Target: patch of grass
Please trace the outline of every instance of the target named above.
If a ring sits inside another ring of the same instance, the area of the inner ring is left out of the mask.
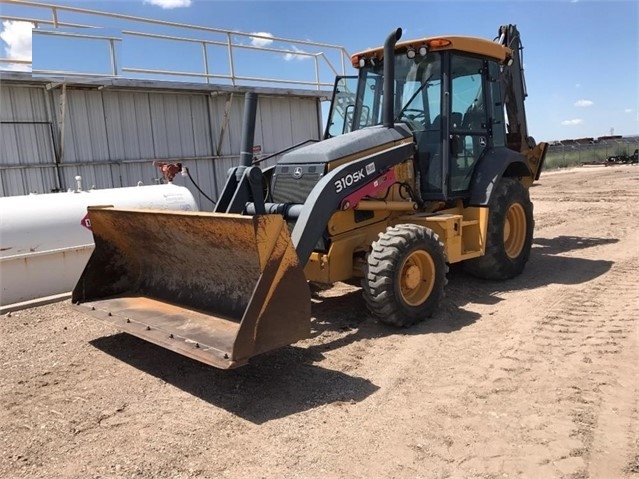
[[[573,156],[565,156],[561,154],[551,154],[551,152],[548,152],[544,164],[544,169],[548,170],[573,167],[583,164],[578,157],[576,158]]]

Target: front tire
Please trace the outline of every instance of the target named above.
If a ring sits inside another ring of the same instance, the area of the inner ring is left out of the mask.
[[[370,312],[383,323],[398,327],[405,327],[430,317],[437,308],[444,294],[447,268],[444,247],[439,238],[431,229],[415,224],[401,224],[387,228],[372,245],[372,250],[368,257],[365,276],[362,282],[364,299]]]
[[[532,244],[534,227],[533,209],[528,190],[519,182],[511,178],[502,178],[493,194],[489,208],[489,214],[485,254],[481,257],[468,260],[463,263],[465,270],[472,275],[483,279],[502,280],[513,278],[522,272],[529,258]]]

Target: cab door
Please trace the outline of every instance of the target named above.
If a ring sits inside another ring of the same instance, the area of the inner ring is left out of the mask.
[[[335,80],[332,98],[329,111],[324,137],[325,139],[340,135],[351,131],[353,122],[353,117],[356,103],[356,99],[358,76],[337,76]]]
[[[336,77],[332,100],[325,132],[324,139],[330,138],[373,125],[377,125],[382,122],[381,113],[383,86],[383,78],[381,74],[366,71],[361,73],[359,77],[353,76],[340,76]]]
[[[490,105],[486,83],[488,67],[487,62],[483,59],[460,54],[452,54],[451,59],[450,79],[451,77],[449,148],[449,193],[451,197],[457,197],[464,196],[469,189],[475,165],[484,152],[491,144],[490,126],[489,119],[485,105]]]

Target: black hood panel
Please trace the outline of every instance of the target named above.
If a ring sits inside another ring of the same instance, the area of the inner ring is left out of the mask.
[[[402,124],[398,124],[391,128],[387,128],[381,125],[366,128],[311,144],[285,154],[278,160],[278,165],[295,164],[325,164],[384,144],[412,137],[410,130]]]

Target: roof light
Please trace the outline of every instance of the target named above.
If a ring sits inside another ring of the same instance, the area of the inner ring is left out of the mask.
[[[359,67],[362,68],[366,65],[366,61],[365,57],[360,57],[359,60]]]
[[[420,56],[426,56],[428,52],[427,48],[425,45],[421,45],[423,46],[420,46],[418,52]]]
[[[447,39],[433,39],[428,42],[429,47],[432,48],[442,48],[450,45],[451,41]]]
[[[407,57],[410,59],[411,59],[415,58],[416,54],[415,50],[412,48],[408,48],[406,52]]]

